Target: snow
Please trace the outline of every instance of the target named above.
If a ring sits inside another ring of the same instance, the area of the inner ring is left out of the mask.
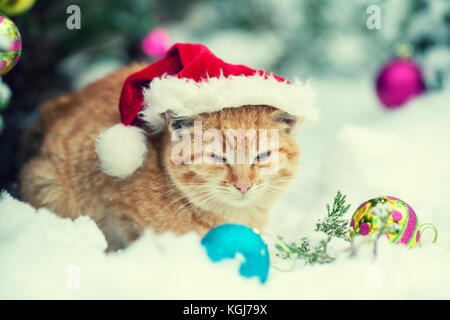
[[[450,205],[448,201],[450,174],[450,106],[450,90],[427,94],[396,110],[387,111],[380,106],[374,95],[372,81],[333,79],[316,81],[321,118],[317,127],[298,130],[298,140],[303,153],[299,175],[289,192],[278,202],[273,211],[266,232],[294,240],[301,235],[310,236],[319,241],[320,235],[313,232],[316,220],[326,214],[325,204],[330,203],[338,189],[346,194],[352,206],[347,219],[361,202],[379,195],[393,195],[406,201],[416,210],[420,223],[431,222],[439,229],[439,238],[437,244],[431,244],[432,233],[424,234],[422,248],[407,249],[403,246],[390,244],[382,238],[377,259],[373,261],[370,247],[361,242],[357,257],[351,258],[344,252],[337,261],[327,265],[304,266],[300,261],[292,272],[281,272],[271,268],[268,281],[263,285],[256,278],[250,279],[239,277],[237,260],[214,264],[208,259],[197,235],[191,234],[177,237],[171,234],[156,235],[149,231],[128,249],[112,254],[104,254],[106,243],[101,233],[90,219],[85,217],[73,221],[60,218],[45,209],[36,210],[4,192],[0,201],[0,299],[32,298],[91,299],[97,298],[114,299],[126,298],[175,299],[300,299],[304,298],[339,299],[398,299],[450,299],[450,238],[445,228],[450,225]],[[339,251],[343,244],[336,240],[330,250]],[[273,256],[272,262],[280,267],[287,265]],[[264,237],[272,254],[275,252],[269,237]]]
[[[437,46],[429,50],[421,59],[425,79],[426,83],[432,86],[439,87],[440,80],[446,84],[450,81],[448,74],[450,73],[450,51],[447,47],[443,46]],[[442,80],[438,79],[442,77]]]

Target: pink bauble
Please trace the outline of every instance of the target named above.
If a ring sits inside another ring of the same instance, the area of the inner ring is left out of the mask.
[[[165,29],[161,28],[155,28],[143,39],[141,43],[141,47],[144,53],[150,57],[159,58],[163,57],[167,50],[170,44],[170,38],[169,34]]]
[[[378,75],[376,83],[376,88],[378,97],[385,107],[391,109],[399,107],[412,98],[419,95],[425,91],[425,86],[422,73],[419,67],[413,60],[409,59],[398,58],[389,62],[383,66]]]

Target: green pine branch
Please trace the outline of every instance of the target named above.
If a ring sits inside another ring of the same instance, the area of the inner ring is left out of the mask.
[[[348,221],[342,218],[345,213],[347,213],[350,207],[350,204],[346,204],[346,196],[339,191],[336,196],[335,196],[332,209],[329,204],[326,205],[327,211],[327,217],[323,219],[319,219],[316,225],[316,231],[321,231],[325,233],[328,237],[328,242],[333,238],[339,238],[350,242],[350,236],[349,236],[351,229],[349,225]]]
[[[320,264],[329,263],[335,260],[337,258],[328,254],[327,249],[330,242],[334,239],[342,239],[351,242],[350,233],[351,229],[348,221],[342,218],[345,213],[349,210],[351,204],[346,204],[346,196],[339,191],[338,192],[334,199],[333,206],[327,205],[327,217],[318,220],[316,224],[316,231],[325,233],[327,237],[319,242],[319,244],[314,244],[311,240],[306,237],[301,237],[299,243],[286,243],[282,237],[278,236],[278,242],[275,247],[278,251],[277,256],[286,259],[297,259],[304,260],[306,264]]]

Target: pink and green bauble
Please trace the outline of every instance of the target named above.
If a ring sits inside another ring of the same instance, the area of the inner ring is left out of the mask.
[[[380,212],[387,211],[388,216],[386,224],[387,229],[394,230],[385,234],[391,243],[401,243],[406,245],[411,248],[417,246],[420,241],[420,236],[419,223],[416,215],[413,209],[405,202],[395,197],[387,196],[372,199],[361,204],[352,216],[351,225],[353,229],[350,235],[353,237],[357,235],[368,236],[375,234],[380,227],[381,221]],[[397,225],[395,229],[389,227]]]
[[[21,54],[22,45],[21,36],[15,24],[7,16],[0,13],[0,75],[3,75],[10,71],[17,63]]]

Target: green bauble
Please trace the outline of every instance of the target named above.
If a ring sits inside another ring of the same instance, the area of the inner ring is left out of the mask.
[[[0,0],[0,11],[10,16],[14,16],[22,14],[29,10],[34,4],[36,0]]]

